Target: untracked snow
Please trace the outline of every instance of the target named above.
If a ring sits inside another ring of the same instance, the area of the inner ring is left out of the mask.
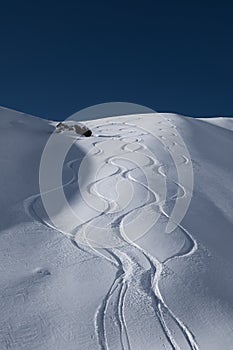
[[[93,120],[84,123],[93,132],[89,139],[70,130],[55,132],[55,123],[0,107],[0,165],[1,169],[0,192],[0,349],[31,350],[233,350],[233,344],[233,173],[233,120],[229,118],[192,118],[171,114],[130,115]],[[55,137],[54,158],[48,169],[48,194],[52,201],[52,218],[43,206],[43,194],[39,186],[41,157],[46,144],[51,137]],[[56,173],[56,160],[71,139],[73,144],[64,160],[62,172],[62,189],[75,214],[71,215],[60,201],[60,189],[54,188],[53,180]],[[175,205],[190,199],[190,206],[177,227],[170,221]],[[183,175],[179,176],[174,160],[178,163]],[[193,179],[187,170],[192,165]],[[56,228],[54,217],[60,226]]]

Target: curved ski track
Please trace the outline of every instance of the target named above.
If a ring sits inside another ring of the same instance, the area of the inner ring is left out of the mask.
[[[176,254],[161,262],[157,258],[152,256],[136,243],[129,240],[124,231],[124,221],[130,213],[138,209],[152,205],[157,205],[162,215],[168,218],[170,217],[163,209],[163,203],[160,203],[158,196],[153,190],[133,177],[130,173],[138,167],[127,169],[116,164],[117,156],[113,156],[105,159],[105,164],[111,164],[117,167],[116,172],[91,183],[87,187],[88,192],[93,194],[99,196],[96,186],[99,183],[112,176],[120,175],[124,178],[136,183],[148,191],[150,197],[146,204],[143,204],[131,210],[114,220],[113,225],[117,226],[122,240],[130,244],[132,249],[130,253],[126,254],[119,248],[105,249],[106,256],[88,242],[86,248],[80,247],[75,238],[76,234],[84,226],[102,215],[107,215],[112,207],[112,203],[106,197],[107,209],[103,212],[79,226],[68,237],[76,247],[86,252],[91,253],[88,248],[94,253],[106,259],[117,268],[115,277],[109,289],[95,313],[95,329],[99,347],[102,350],[110,350],[108,343],[106,325],[106,319],[108,306],[113,295],[117,293],[115,309],[115,314],[120,336],[120,342],[122,350],[131,350],[130,337],[128,332],[124,310],[127,291],[130,287],[133,276],[146,274],[150,281],[150,285],[141,287],[150,299],[156,316],[163,330],[165,337],[173,350],[188,350],[182,349],[178,345],[172,332],[167,325],[164,316],[165,314],[174,321],[182,333],[190,350],[199,350],[198,345],[192,333],[188,328],[172,311],[165,302],[159,290],[159,282],[163,269],[163,265],[174,259],[184,257],[193,254],[199,246],[190,233],[182,226],[178,225],[186,237],[189,243],[189,249],[182,249]],[[51,228],[57,229],[39,216],[34,209],[34,204],[41,194],[37,194],[25,199],[24,204],[26,213],[35,220]],[[157,165],[157,161],[153,157],[143,154],[143,156],[148,158],[150,162],[146,166],[156,166],[158,174],[165,177],[167,176],[161,171],[162,164]],[[67,167],[73,170],[73,178],[62,187],[68,186],[77,181],[77,175],[73,169],[73,165],[80,159],[74,159],[66,164]],[[134,250],[141,254],[149,262],[150,269],[147,271],[141,266],[136,254],[134,256]],[[132,128],[141,129],[137,125],[125,122],[114,122],[107,125],[124,125],[119,131],[128,130],[128,127]],[[127,135],[123,137],[119,134],[114,135],[98,135],[98,137],[115,138],[122,140],[132,135]],[[96,156],[103,152],[98,145],[101,141],[96,141],[91,144],[98,149]],[[147,148],[143,143],[139,143],[140,147],[130,152],[138,152]],[[189,159],[181,154],[185,164],[189,164]],[[136,137],[135,142],[143,142],[140,138]],[[106,127],[106,124],[96,126],[96,128]],[[123,147],[124,148],[131,144],[126,142]],[[185,195],[185,190],[181,185],[176,184],[181,187]]]

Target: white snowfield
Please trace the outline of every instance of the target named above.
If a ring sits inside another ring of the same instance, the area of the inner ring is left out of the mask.
[[[55,134],[55,123],[0,107],[0,162],[1,170],[0,193],[0,350],[99,350],[233,350],[233,344],[233,149],[233,118],[191,118],[173,114],[153,114],[112,117],[84,122],[92,132],[92,137],[78,136],[73,130],[65,130]],[[55,144],[48,168],[40,170],[41,153],[46,161],[47,153],[42,151],[52,137]],[[64,161],[62,172],[62,187],[58,188],[55,180],[59,171],[58,160],[67,145],[72,145]],[[63,205],[64,197],[70,206]]]

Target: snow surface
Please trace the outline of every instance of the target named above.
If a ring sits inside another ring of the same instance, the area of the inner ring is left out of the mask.
[[[138,114],[87,121],[86,125],[93,131],[93,137],[86,138],[67,131],[56,134],[57,147],[54,151],[54,160],[71,138],[72,146],[65,160],[62,177],[64,193],[74,209],[84,221],[70,220],[67,209],[60,203],[57,190],[52,191],[53,215],[60,223],[60,229],[54,227],[53,221],[44,210],[40,195],[39,174],[41,156],[47,142],[55,130],[55,123],[0,107],[0,164],[1,168],[0,197],[1,214],[0,229],[0,349],[30,350],[35,349],[48,350],[165,350],[233,350],[233,218],[232,214],[233,194],[233,118],[189,118],[173,114],[163,114],[161,121],[156,114],[147,115],[147,129],[142,129],[146,116]],[[181,166],[192,163],[194,176],[193,191],[190,205],[182,221],[172,232],[168,233],[167,226],[176,202],[188,199],[191,189],[186,187],[187,176],[180,183],[173,159],[177,155]],[[170,142],[168,147],[148,132],[148,128],[159,130],[159,135]],[[89,151],[91,155],[85,165],[86,179],[79,179],[79,172]],[[96,209],[87,204],[92,201],[104,208],[97,216]],[[174,137],[179,134],[182,138],[189,153],[185,149]],[[93,184],[95,166],[101,166],[100,170]],[[147,169],[149,184],[145,179],[142,169]],[[83,194],[78,187],[78,180],[82,183]],[[148,152],[152,152],[153,157],[148,157]],[[165,183],[167,192],[162,191]],[[56,161],[51,167],[56,169]]]

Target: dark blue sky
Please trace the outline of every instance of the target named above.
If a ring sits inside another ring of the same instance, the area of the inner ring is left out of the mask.
[[[170,111],[195,116],[220,115],[233,115],[233,3],[222,1],[218,4],[214,2],[162,1],[85,1],[37,1],[13,1],[1,4],[0,23],[0,38],[1,42],[0,61],[0,105],[51,119],[63,119],[82,108],[99,103],[115,101],[131,102],[147,106],[158,111]]]

